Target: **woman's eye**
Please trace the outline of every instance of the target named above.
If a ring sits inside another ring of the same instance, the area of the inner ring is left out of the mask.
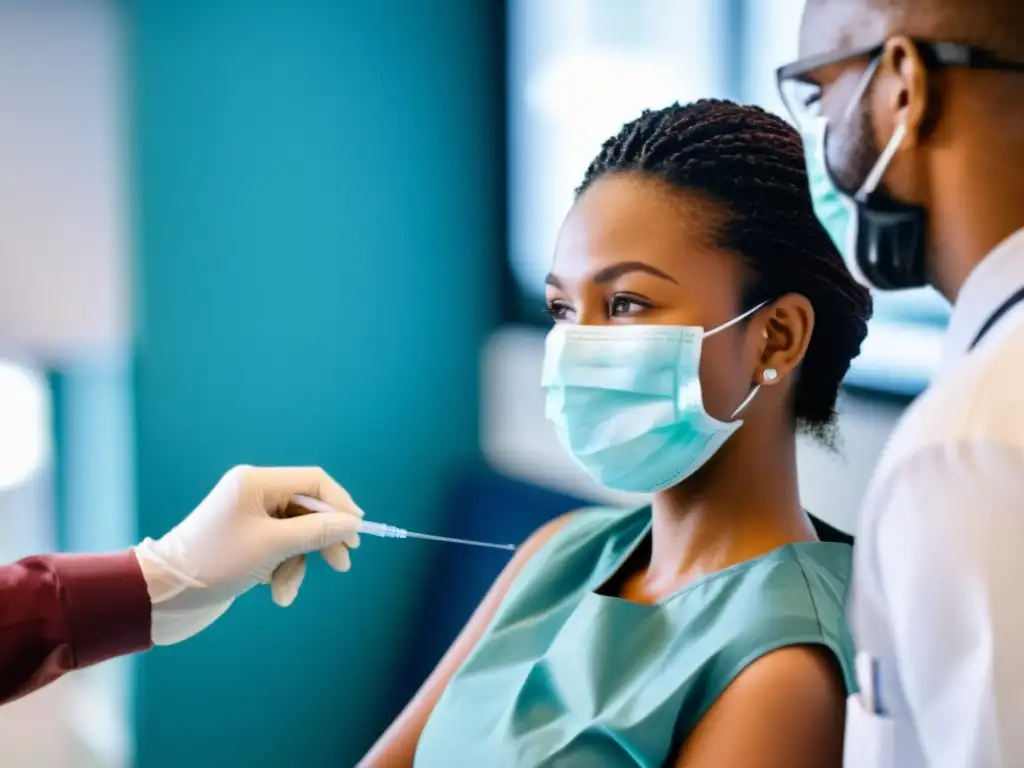
[[[647,306],[635,300],[625,297],[620,296],[612,299],[610,310],[612,316],[621,316],[633,314],[648,308]]]
[[[571,309],[569,306],[561,302],[555,301],[547,303],[546,311],[556,323],[557,322],[566,320]]]

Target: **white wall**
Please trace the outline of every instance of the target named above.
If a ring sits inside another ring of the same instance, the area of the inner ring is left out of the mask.
[[[121,45],[116,8],[112,0],[0,0],[0,353],[12,349],[56,361],[121,344],[128,334],[125,202],[122,193]]]
[[[504,473],[601,502],[633,504],[645,498],[609,492],[592,481],[563,451],[550,424],[544,418],[543,393],[539,385],[543,352],[543,332],[532,328],[508,328],[494,334],[482,358],[483,401],[482,446],[490,464]],[[801,493],[805,508],[841,530],[852,531],[865,488],[875,462],[901,410],[894,405],[861,398],[845,397],[840,408],[842,454],[834,455],[809,439],[801,439],[798,449]]]

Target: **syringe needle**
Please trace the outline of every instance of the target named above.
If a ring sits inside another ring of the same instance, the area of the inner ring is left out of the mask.
[[[501,544],[411,532],[395,526],[364,520],[360,523],[359,532],[374,536],[386,538],[414,538],[439,542],[459,544],[496,549],[507,551],[516,551],[516,546],[512,544]],[[334,510],[327,504],[321,500],[303,495],[296,495],[292,499],[284,513],[284,517],[293,517],[311,512],[332,514]]]
[[[516,547],[512,544],[501,544],[456,538],[410,532],[406,532],[406,537],[440,542],[460,544],[481,547],[491,548],[509,551],[515,551]]]

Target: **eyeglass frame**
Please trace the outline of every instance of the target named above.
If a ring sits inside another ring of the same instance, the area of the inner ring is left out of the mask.
[[[928,40],[919,38],[909,38],[928,67],[933,69],[950,68],[960,68],[995,71],[1024,72],[1024,61],[1015,61],[1004,59],[982,47],[964,43]],[[869,62],[869,66],[876,65],[884,51],[887,41],[851,51],[824,53],[802,58],[776,68],[776,84],[781,98],[792,119],[799,122],[801,116],[794,113],[784,90],[784,83],[793,80],[805,80],[808,74],[824,67],[864,59]]]

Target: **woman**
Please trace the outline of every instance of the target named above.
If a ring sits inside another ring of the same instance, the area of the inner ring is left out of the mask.
[[[707,100],[644,114],[607,142],[588,170],[559,236],[546,293],[555,325],[548,339],[544,375],[548,413],[568,450],[596,479],[615,489],[655,492],[651,506],[636,511],[586,510],[546,524],[519,550],[428,681],[363,762],[381,766],[515,766],[825,767],[841,764],[844,700],[853,678],[843,612],[852,551],[847,544],[819,542],[798,497],[795,432],[801,427],[829,441],[840,383],[865,336],[871,305],[868,293],[854,283],[811,209],[799,135],[784,121],[757,108]]]

